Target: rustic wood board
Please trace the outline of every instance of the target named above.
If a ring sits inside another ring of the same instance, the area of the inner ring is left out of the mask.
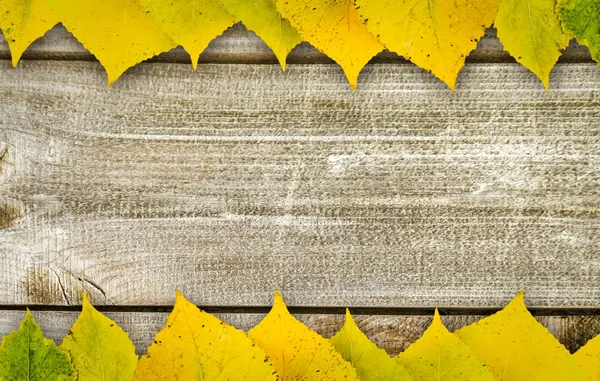
[[[379,64],[366,67],[357,92],[350,91],[339,68],[332,65],[292,65],[286,75],[275,65],[202,65],[195,74],[185,64],[141,64],[108,90],[101,67],[95,62],[25,61],[19,69],[11,69],[6,61],[0,65],[0,304],[77,304],[83,289],[91,294],[96,304],[171,305],[178,287],[197,305],[270,306],[273,289],[282,289],[289,304],[299,306],[421,307],[426,306],[502,306],[524,287],[530,307],[597,307],[600,303],[600,72],[594,64],[559,65],[553,73],[549,94],[527,70],[516,64],[468,65],[462,74],[455,94],[434,78],[410,65]]]
[[[269,48],[253,32],[249,31],[241,24],[236,24],[222,35],[213,40],[200,57],[200,63],[277,63],[275,57]],[[57,26],[31,45],[24,55],[23,59],[78,60],[94,60],[93,56],[65,29],[61,26]],[[495,28],[487,29],[485,36],[479,41],[477,49],[467,58],[467,62],[514,62],[513,58],[504,50],[502,45],[497,38]],[[309,44],[305,42],[294,49],[288,57],[288,63],[333,63],[330,59]],[[591,57],[587,48],[578,44],[574,40],[560,58],[560,62],[592,62]],[[164,53],[151,60],[154,62],[189,63],[189,55],[181,48],[176,48],[169,52]],[[385,51],[374,57],[373,62],[386,63],[404,61],[395,54]],[[0,59],[9,59],[10,55],[8,46],[0,31]]]
[[[386,349],[390,355],[396,355],[418,339],[431,322],[431,316],[373,315],[356,315],[355,318],[359,326],[369,338],[382,348]],[[536,318],[571,351],[575,351],[600,332],[600,316],[540,316]],[[143,354],[165,322],[167,314],[151,312],[110,312],[105,313],[128,332],[136,347],[138,354]],[[76,312],[51,312],[35,311],[34,315],[36,320],[41,326],[46,336],[60,343],[77,317]],[[325,337],[331,337],[340,329],[344,321],[344,315],[314,314],[301,314],[296,317]],[[258,324],[264,315],[258,314],[216,314],[219,318],[243,330],[247,330]],[[0,338],[18,327],[23,315],[23,311],[0,311]],[[483,316],[454,316],[442,316],[444,324],[452,331],[477,320]]]

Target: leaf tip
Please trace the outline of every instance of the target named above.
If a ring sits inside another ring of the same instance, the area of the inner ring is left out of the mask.
[[[20,57],[17,57],[16,55],[12,57],[12,59],[11,64],[13,68],[16,68],[19,61],[20,61]]]
[[[84,309],[89,307],[93,307],[88,297],[86,292],[84,290],[82,293],[82,306]]]
[[[25,326],[25,324],[30,324],[32,323],[37,325],[37,324],[31,311],[30,311],[28,307],[26,310],[26,313],[21,323],[21,328]]]
[[[433,70],[426,70],[431,74],[432,74],[439,80],[445,84],[449,90],[453,93],[455,92],[459,74],[460,74],[460,69],[456,70],[458,71],[453,71],[445,73],[441,73]]]
[[[5,38],[8,42],[9,49],[11,56],[11,64],[13,68],[16,68],[22,57],[24,52],[24,50],[20,45],[20,44],[15,43],[11,43],[8,35],[5,35]]]
[[[190,56],[190,58],[193,70],[196,71],[197,69],[200,56],[200,55],[203,50],[189,49],[186,48]]]
[[[274,295],[274,299],[273,308],[282,308],[286,310],[287,310],[287,307],[281,294],[279,290],[275,290]]]
[[[131,67],[125,67],[113,65],[114,66],[109,66],[109,65],[102,61],[100,61],[101,64],[105,69],[107,77],[107,88],[110,88],[127,70]]]
[[[342,69],[352,90],[356,91],[357,88],[358,78],[360,74],[360,70],[357,71],[350,67],[346,67],[342,66]]]
[[[549,91],[549,78],[542,80],[543,83],[545,88],[545,92],[548,93]]]
[[[443,324],[441,320],[441,316],[440,316],[438,308],[435,308],[433,320],[434,325],[435,324]]]
[[[506,308],[509,308],[509,306],[512,306],[513,308],[520,309],[527,311],[527,309],[524,297],[525,292],[524,288],[518,292],[518,293],[509,303]]]
[[[176,295],[175,302],[173,307],[173,311],[178,310],[182,308],[189,308],[191,307],[198,308],[195,304],[188,300],[184,295],[179,289],[176,289]]]
[[[542,83],[545,89],[545,93],[549,92],[550,72],[551,71],[533,71],[532,69],[532,71]]]
[[[358,328],[358,327],[354,318],[350,312],[348,308],[346,308],[345,318],[345,322],[344,326],[351,325],[349,326],[354,326]]]
[[[179,289],[176,289],[176,302],[182,300],[187,300],[183,294]]]

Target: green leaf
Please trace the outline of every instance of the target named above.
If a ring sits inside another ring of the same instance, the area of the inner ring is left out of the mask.
[[[564,30],[575,35],[579,43],[588,47],[593,59],[600,64],[600,0],[558,0],[557,7],[557,11],[561,19]]]
[[[71,364],[69,356],[66,352],[58,348],[53,341],[45,338],[39,325],[35,323],[34,318],[28,310],[19,330],[14,332],[3,338],[0,348],[0,380],[5,381],[60,381],[75,380],[75,372]]]
[[[377,347],[358,327],[349,311],[347,309],[345,323],[341,330],[329,340],[336,349],[356,370],[359,377],[362,381],[409,381],[413,379],[404,367],[389,356],[386,351]]]

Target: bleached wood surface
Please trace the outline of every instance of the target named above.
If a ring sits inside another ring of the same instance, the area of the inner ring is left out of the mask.
[[[379,346],[387,350],[390,355],[396,355],[418,339],[431,322],[431,316],[355,315],[356,322],[369,338]],[[571,351],[575,351],[600,332],[600,316],[570,316],[566,317],[546,316],[538,316],[537,320]],[[138,354],[143,354],[155,335],[163,327],[168,313],[142,312],[108,312],[107,315],[128,332],[136,347]],[[41,326],[46,336],[60,343],[77,317],[77,312],[46,312],[34,311],[34,317]],[[300,314],[295,317],[325,337],[333,336],[344,323],[344,315],[314,314]],[[239,314],[215,314],[221,319],[243,330],[247,330],[258,324],[264,315],[260,314]],[[0,311],[0,337],[5,335],[18,328],[20,321],[24,316],[24,311]],[[481,316],[452,316],[442,316],[444,324],[452,331],[478,320]]]
[[[553,73],[549,94],[527,70],[516,64],[468,64],[460,78],[457,92],[452,94],[439,81],[411,65],[378,64],[365,68],[357,92],[350,91],[340,69],[332,65],[292,65],[284,75],[276,65],[201,65],[195,74],[186,65],[161,63],[141,64],[107,90],[101,67],[96,62],[24,61],[16,71],[0,61],[0,304],[32,304],[61,305],[77,303],[82,289],[93,295],[96,304],[170,305],[178,287],[196,304],[229,306],[270,305],[273,289],[283,290],[290,305],[397,307],[446,306],[502,306],[524,287],[530,307],[597,307],[600,303],[600,72],[594,64],[560,64]]]
[[[214,40],[200,57],[200,62],[207,63],[277,63],[275,57],[268,47],[253,32],[249,31],[241,24],[236,24]],[[79,42],[63,27],[59,25],[31,45],[24,55],[24,59],[77,60],[94,60],[93,56],[83,48]],[[497,38],[495,29],[491,28],[479,42],[478,47],[468,58],[468,62],[514,62],[513,58],[504,50],[502,45]],[[328,63],[333,62],[306,42],[297,46],[288,58],[288,63]],[[573,41],[560,58],[560,62],[592,62],[588,49]],[[180,47],[165,53],[151,60],[162,62],[168,62],[189,63],[189,55]],[[373,62],[399,62],[403,60],[396,55],[386,51],[374,58]],[[7,44],[0,31],[0,59],[8,59],[10,55]]]

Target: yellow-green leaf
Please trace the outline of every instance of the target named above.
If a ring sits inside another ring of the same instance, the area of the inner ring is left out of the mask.
[[[83,298],[83,308],[81,313],[71,329],[70,334],[66,336],[61,344],[61,348],[69,352],[80,380],[91,381],[130,381],[134,373],[138,358],[135,352],[135,348],[128,336],[116,323],[95,309],[84,293]]]
[[[351,381],[360,381],[355,371],[352,367],[335,349],[329,342],[293,317],[289,312],[280,294],[276,292],[273,307],[267,316],[247,334],[261,347],[274,362],[275,368],[283,380],[328,381],[336,381],[340,380]]]
[[[107,72],[109,85],[115,81],[129,68],[151,57],[174,48],[176,44],[163,32],[137,0],[102,0],[47,0],[52,10],[56,13],[63,24],[100,62]]]
[[[301,42],[301,37],[292,27],[287,20],[283,19],[279,13],[273,0],[221,0],[223,4],[229,12],[241,20],[247,28],[253,31],[271,48],[278,60],[284,72],[286,68],[286,59],[288,55],[295,46]]]
[[[570,33],[574,34],[578,42],[588,47],[592,57],[596,62],[600,64],[600,0],[558,0],[556,9],[562,22],[563,29]]]
[[[467,345],[456,336],[448,331],[442,322],[437,309],[432,324],[424,333],[421,338],[410,346],[395,359],[408,370],[415,381],[429,381],[433,380],[454,381],[493,381],[494,377],[487,369],[484,363],[475,356]]]
[[[16,66],[24,52],[31,43],[43,35],[55,25],[59,22],[57,18],[47,5],[46,0],[0,0],[0,30],[2,30],[10,48],[12,59],[12,65]]]
[[[29,309],[19,329],[4,337],[0,346],[0,380],[5,381],[74,381],[76,373],[71,364],[68,353],[58,348],[53,341],[45,338],[39,326],[34,319]]]
[[[335,348],[356,370],[361,381],[409,381],[413,379],[405,368],[395,360],[390,358],[386,351],[377,347],[358,327],[349,311],[347,309],[345,323],[341,330],[329,340]]]
[[[514,58],[538,76],[548,90],[550,73],[561,54],[561,50],[568,46],[571,36],[563,32],[559,19],[555,11],[555,0],[503,0],[498,11],[494,24],[498,32],[498,36],[504,47]]]
[[[454,90],[457,78],[469,53],[476,48],[477,41],[494,20],[501,0],[367,0],[356,0],[360,15],[367,25],[369,31],[378,36],[379,40],[389,49],[410,60],[420,67],[431,72]]]
[[[200,380],[206,381],[222,380],[274,381],[278,379],[272,364],[266,357],[265,352],[254,344],[245,333],[221,321],[214,316],[202,311],[185,299],[181,293],[177,292],[176,302],[164,328],[156,335],[154,343],[148,348],[147,354],[140,359],[133,379],[137,381]]]
[[[220,0],[140,0],[160,27],[178,44],[182,46],[189,53],[193,68],[196,69],[200,54],[204,51],[210,42],[239,20],[227,11]]]
[[[368,61],[384,48],[377,40],[376,37],[370,34],[360,19],[356,10],[353,5],[352,0],[275,0],[278,8],[281,13],[299,33],[302,38],[327,55],[341,66],[352,88],[355,90],[359,74]]]
[[[487,363],[490,369],[499,380],[522,381],[540,380],[549,381],[570,381],[587,380],[585,372],[582,368],[561,343],[529,313],[525,305],[522,292],[501,311],[459,330],[455,334],[465,342],[479,358]]]
[[[578,350],[573,356],[584,368],[588,375],[590,381],[600,381],[600,335],[592,339],[585,345]]]

